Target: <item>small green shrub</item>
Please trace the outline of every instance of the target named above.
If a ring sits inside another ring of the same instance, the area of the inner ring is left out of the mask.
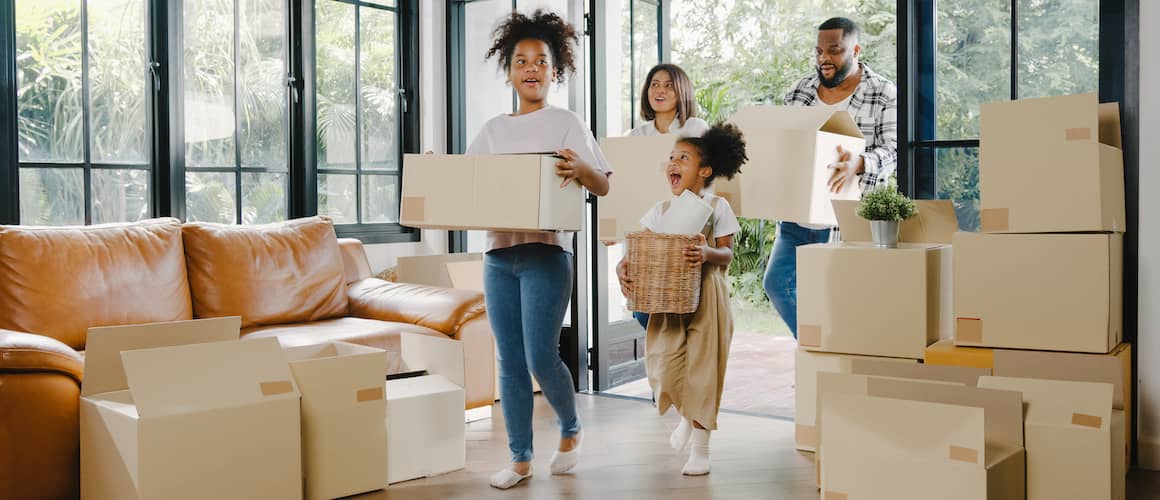
[[[902,221],[917,215],[917,208],[914,202],[900,192],[893,183],[874,189],[864,195],[857,211],[859,216],[867,220],[876,221]]]

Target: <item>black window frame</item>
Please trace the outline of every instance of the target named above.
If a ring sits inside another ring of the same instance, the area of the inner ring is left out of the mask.
[[[183,65],[183,12],[181,0],[146,0],[146,59],[158,67],[147,111],[147,133],[150,146],[149,165],[130,168],[150,170],[151,216],[186,218],[184,111],[181,74]],[[314,118],[314,7],[316,0],[301,2],[287,0],[286,18],[288,63],[287,72],[288,131],[287,142],[287,219],[317,215],[317,166]],[[20,225],[19,140],[17,128],[15,0],[0,0],[0,124],[0,188],[0,224]],[[419,152],[421,131],[419,97],[419,0],[397,0],[390,9],[396,12],[398,43],[396,61],[401,106],[400,185],[402,180],[402,154]],[[357,238],[368,244],[410,242],[420,241],[421,231],[394,223],[336,224],[338,237]],[[125,167],[112,164],[90,165],[86,161],[84,170]],[[91,221],[91,203],[85,202],[85,222]],[[238,175],[254,169],[234,167],[227,170]],[[86,183],[85,199],[90,201],[92,194]],[[68,168],[80,168],[83,164],[68,164]],[[43,163],[27,162],[32,167]],[[354,3],[350,0],[328,0]]]
[[[302,43],[300,60],[310,62],[301,66],[293,76],[302,82],[303,115],[296,121],[292,121],[293,126],[302,128],[303,148],[294,167],[304,172],[303,178],[310,179],[307,186],[295,186],[310,212],[302,215],[317,215],[317,176],[329,172],[318,167],[315,95],[316,89],[314,7],[320,1],[336,1],[361,8],[371,8],[391,11],[396,14],[397,51],[396,68],[400,92],[396,95],[400,105],[400,137],[398,164],[399,193],[401,198],[403,171],[403,154],[420,153],[420,137],[421,133],[419,87],[419,0],[397,0],[392,7],[365,0],[308,0],[300,3],[303,7],[301,23]],[[342,238],[356,238],[367,244],[416,242],[421,240],[421,230],[394,223],[369,223],[335,224],[336,234]],[[358,195],[356,206],[361,218],[362,173],[360,167],[356,183]],[[356,152],[361,157],[361,145]],[[356,34],[356,53],[359,48]],[[356,95],[356,107],[359,100]]]

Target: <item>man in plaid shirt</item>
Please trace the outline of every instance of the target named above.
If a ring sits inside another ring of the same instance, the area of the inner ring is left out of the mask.
[[[825,21],[819,28],[815,52],[816,72],[797,81],[783,98],[786,106],[815,106],[850,112],[866,139],[866,147],[864,152],[843,151],[839,146],[840,160],[829,166],[833,171],[829,184],[832,192],[839,192],[847,183],[858,182],[863,192],[885,184],[895,171],[897,163],[897,129],[896,86],[859,61],[861,50],[859,43],[861,31],[857,24],[846,18],[837,17]],[[812,225],[781,221],[778,227],[778,233],[763,283],[767,295],[796,338],[797,334],[796,269],[796,248],[801,245],[829,242],[833,227]]]

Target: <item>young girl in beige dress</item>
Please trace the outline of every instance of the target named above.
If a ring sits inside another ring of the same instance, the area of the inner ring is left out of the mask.
[[[710,127],[701,137],[685,137],[678,140],[672,150],[666,170],[673,195],[679,195],[686,190],[698,195],[712,207],[713,211],[696,244],[688,246],[684,251],[684,259],[692,266],[703,266],[699,308],[692,314],[655,314],[650,317],[646,335],[646,370],[661,415],[674,406],[683,418],[671,435],[670,444],[679,451],[692,441],[689,458],[682,471],[686,475],[704,475],[710,472],[709,451],[709,432],[716,429],[728,354],[733,332],[733,322],[729,304],[727,270],[732,258],[733,235],[741,228],[726,199],[707,193],[707,189],[717,177],[732,178],[747,159],[744,140],[740,131],[730,123]],[[640,221],[644,227],[655,227],[655,223],[668,208],[668,202],[662,202],[651,209]],[[621,286],[627,296],[632,287],[627,261],[622,260],[617,268]]]

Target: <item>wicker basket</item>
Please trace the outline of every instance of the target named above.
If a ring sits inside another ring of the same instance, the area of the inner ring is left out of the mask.
[[[699,304],[702,266],[690,266],[684,256],[684,248],[699,241],[697,237],[641,231],[628,234],[626,257],[630,274],[633,280],[633,289],[626,298],[628,310],[647,313],[674,313],[685,314],[695,312]]]

